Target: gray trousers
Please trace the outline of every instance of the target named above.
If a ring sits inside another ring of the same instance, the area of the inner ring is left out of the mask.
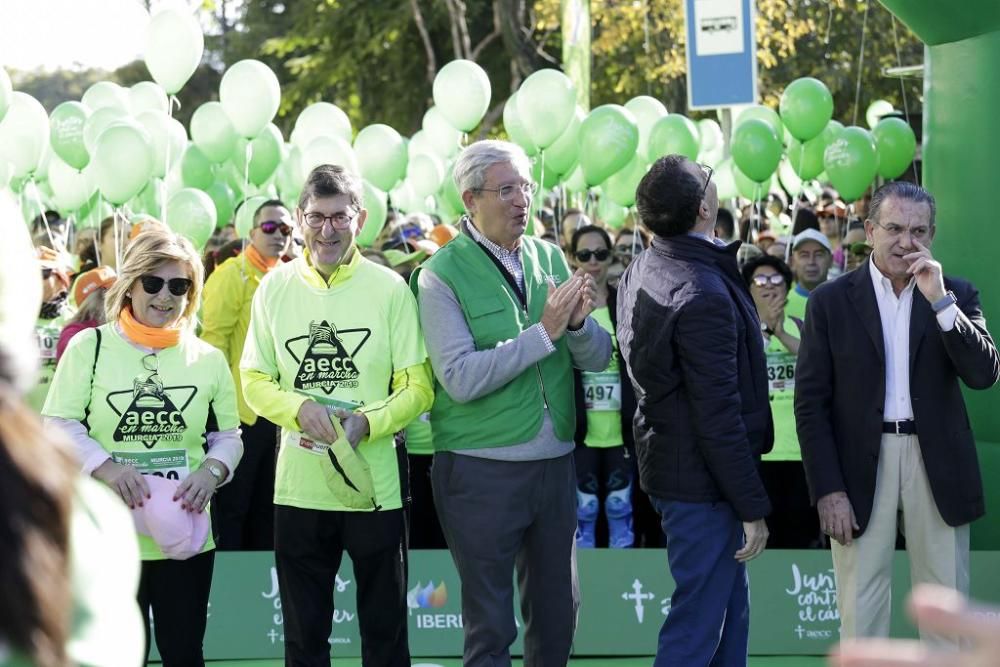
[[[431,475],[435,503],[444,534],[461,580],[464,636],[463,664],[467,667],[505,667],[511,665],[510,647],[517,637],[513,606],[513,575],[516,566],[524,623],[524,667],[563,667],[568,663],[580,603],[575,550],[576,506],[576,479],[572,453],[549,461],[505,462],[440,452],[435,454]]]

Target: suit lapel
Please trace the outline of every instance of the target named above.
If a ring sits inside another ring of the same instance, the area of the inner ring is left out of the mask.
[[[935,318],[929,303],[919,290],[914,287],[913,298],[910,320],[909,361],[910,374],[912,378],[913,367],[919,347],[924,337],[929,320]]]
[[[865,262],[848,276],[850,283],[848,293],[852,304],[878,353],[880,359],[884,364],[885,356],[881,318],[872,283],[869,264]]]

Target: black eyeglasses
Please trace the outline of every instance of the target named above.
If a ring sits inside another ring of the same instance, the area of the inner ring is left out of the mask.
[[[154,295],[159,294],[165,283],[170,293],[175,296],[183,296],[188,293],[192,286],[193,280],[186,278],[172,278],[168,280],[158,276],[148,275],[140,276],[140,281],[145,292],[150,295]]]
[[[773,274],[761,274],[753,276],[752,281],[755,286],[763,288],[769,285],[776,287],[782,285],[786,282],[784,278],[781,274],[775,273]]]
[[[287,224],[283,222],[271,221],[263,221],[258,226],[262,232],[269,235],[274,233],[275,231],[279,231],[282,235],[287,237],[291,232],[291,227]]]
[[[608,249],[599,249],[595,251],[589,250],[581,250],[576,252],[575,257],[580,263],[589,262],[592,257],[596,259],[599,263],[605,261],[610,257],[611,253]]]
[[[706,178],[701,195],[701,198],[704,198],[707,192],[707,188],[711,180],[714,171],[712,167],[704,164],[699,164],[699,166],[705,174]]]
[[[334,228],[342,230],[348,229],[357,216],[359,212],[357,211],[353,213],[340,212],[332,215],[327,215],[317,212],[307,212],[303,214],[304,219],[307,225],[313,229],[321,229],[328,220]]]

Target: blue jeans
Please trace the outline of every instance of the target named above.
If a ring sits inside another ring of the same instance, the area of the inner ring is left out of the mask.
[[[733,555],[745,544],[742,522],[728,503],[691,503],[652,498],[653,505],[661,517],[661,526],[666,537],[669,568],[676,585],[668,615],[660,631],[654,667],[733,667],[746,665],[749,627],[749,583],[745,564],[738,562]]]

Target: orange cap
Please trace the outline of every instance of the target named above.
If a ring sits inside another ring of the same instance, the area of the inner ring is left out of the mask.
[[[101,266],[83,273],[77,278],[73,290],[75,302],[77,306],[81,305],[88,296],[99,288],[108,288],[112,286],[117,278],[115,270],[108,266]]]

